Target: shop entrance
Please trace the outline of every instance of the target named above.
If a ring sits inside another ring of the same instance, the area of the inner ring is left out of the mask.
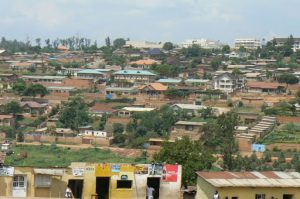
[[[70,189],[71,189],[74,196],[74,198],[80,198],[80,199],[82,198],[83,186],[83,180],[71,179],[68,182]]]
[[[150,177],[148,178],[147,179],[147,186],[150,187],[154,188],[154,190],[153,199],[159,199],[160,182],[160,178],[158,177]]]
[[[293,199],[293,195],[291,194],[283,194],[283,199]]]
[[[109,199],[109,192],[110,178],[108,177],[97,177],[96,180],[96,192],[98,195],[98,199]]]

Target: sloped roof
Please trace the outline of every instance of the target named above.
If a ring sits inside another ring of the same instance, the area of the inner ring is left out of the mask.
[[[280,172],[272,171],[260,172],[255,171],[251,172],[197,172],[197,175],[202,178],[209,183],[216,187],[300,187],[300,173],[296,172]]]
[[[95,112],[107,112],[111,113],[115,111],[112,107],[106,104],[101,103],[96,103],[92,108],[91,106],[90,111]]]
[[[130,62],[131,65],[135,64],[138,65],[150,65],[158,63],[156,60],[150,59],[142,59],[144,60],[139,60]]]
[[[112,74],[117,75],[140,75],[151,76],[155,76],[155,74],[149,71],[143,70],[122,70],[118,71]]]
[[[157,48],[154,48],[149,50],[144,54],[153,55],[160,55],[164,54],[161,49]]]
[[[205,106],[192,104],[175,104],[172,106],[177,106],[181,108],[182,109],[196,110],[200,110],[206,108]]]
[[[13,117],[13,115],[0,115],[0,120],[7,119],[12,119]]]
[[[103,75],[105,74],[101,72],[97,69],[83,69],[85,70],[78,71],[77,74],[98,74]]]
[[[13,66],[22,67],[29,67],[33,65],[32,63],[24,62],[16,62],[18,63],[14,63]]]
[[[32,108],[40,108],[45,107],[43,105],[39,104],[40,103],[33,101],[29,101],[31,102],[21,102],[20,104],[22,108],[23,106],[27,105]]]
[[[165,79],[160,79],[156,82],[163,83],[179,83],[183,80],[179,79],[167,78]]]
[[[276,89],[280,86],[284,87],[284,84],[282,84],[275,82],[265,82],[251,81],[253,82],[248,82],[247,85],[248,88],[252,88],[265,89]]]
[[[142,90],[147,87],[151,87],[153,90],[160,91],[166,91],[168,88],[168,86],[166,86],[160,83],[149,83],[151,84],[144,85],[139,88],[141,90]]]
[[[137,107],[125,107],[121,109],[132,112],[146,112],[155,110],[155,108],[151,108]]]
[[[183,125],[198,126],[202,126],[207,123],[205,122],[198,122],[184,121],[179,121],[174,124],[176,125]]]
[[[69,50],[69,48],[65,46],[61,45],[60,44],[57,48],[58,50],[62,50],[65,51]]]

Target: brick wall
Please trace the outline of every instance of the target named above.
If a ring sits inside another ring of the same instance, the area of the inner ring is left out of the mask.
[[[293,123],[300,123],[300,117],[296,117],[282,116],[277,116],[277,119],[278,123],[282,124]]]

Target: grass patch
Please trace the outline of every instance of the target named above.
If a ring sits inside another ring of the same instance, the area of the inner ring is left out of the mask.
[[[295,124],[292,123],[284,125],[280,128],[278,128],[273,131],[267,135],[263,138],[262,138],[261,142],[265,144],[280,143],[300,143],[300,124]]]
[[[108,150],[103,150],[95,148],[82,149],[78,150],[74,150],[66,148],[60,148],[55,146],[57,145],[53,144],[50,146],[43,145],[37,146],[24,146],[20,145],[13,148],[14,154],[6,157],[5,163],[6,165],[17,166],[27,166],[44,168],[51,167],[65,167],[69,166],[73,162],[78,162],[101,163],[105,162],[108,163],[144,163],[145,161],[140,158],[128,158],[119,156],[115,154]],[[22,156],[26,151],[27,157]]]

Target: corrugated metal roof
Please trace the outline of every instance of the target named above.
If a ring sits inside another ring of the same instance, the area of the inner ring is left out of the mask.
[[[155,74],[149,71],[143,70],[122,70],[118,71],[112,74],[117,75],[140,75],[151,76],[155,76]]]
[[[300,187],[300,173],[296,172],[280,172],[274,171],[260,172],[255,171],[251,172],[197,172],[198,176],[202,178],[212,185],[216,187]]]

